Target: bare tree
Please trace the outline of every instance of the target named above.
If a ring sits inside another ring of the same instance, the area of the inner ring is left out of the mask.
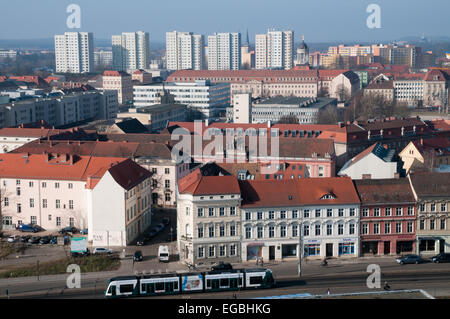
[[[281,117],[277,123],[280,124],[297,124],[299,123],[299,119],[296,116],[292,115],[285,115]]]
[[[347,102],[351,97],[351,95],[346,87],[342,84],[341,84],[337,86],[336,90],[336,94],[339,101],[340,102]]]

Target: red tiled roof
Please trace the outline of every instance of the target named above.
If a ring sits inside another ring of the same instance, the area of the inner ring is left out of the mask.
[[[242,207],[246,208],[261,207],[288,207],[301,205],[301,203],[298,188],[298,184],[297,180],[287,179],[285,180],[271,180],[249,181],[239,181],[239,185],[241,190],[243,199],[242,203]]]
[[[106,70],[105,72],[104,70],[103,76],[129,76],[129,74],[123,71],[110,71]]]
[[[204,195],[231,194],[240,194],[239,184],[236,177],[232,176],[202,176],[200,169],[198,169],[193,172],[182,178],[178,182],[179,193],[184,193],[191,194],[195,196]]]
[[[300,201],[304,204],[308,205],[347,204],[355,204],[360,203],[358,195],[350,177],[331,177],[329,178],[308,178],[299,180]],[[335,199],[320,199],[325,195],[333,195]]]
[[[395,203],[415,203],[415,198],[409,182],[407,178],[403,178],[401,179],[379,179],[355,180],[354,182],[362,204],[377,204],[384,203],[388,204]]]

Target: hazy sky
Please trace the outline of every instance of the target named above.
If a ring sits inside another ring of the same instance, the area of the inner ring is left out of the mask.
[[[0,39],[24,39],[47,38],[66,31],[92,31],[95,38],[110,39],[111,35],[126,32],[142,30],[150,33],[150,41],[165,41],[165,31],[190,31],[207,35],[216,32],[242,32],[244,39],[246,30],[249,29],[250,39],[254,43],[254,34],[266,32],[269,27],[294,30],[297,42],[304,33],[307,42],[344,41],[383,41],[408,36],[419,36],[423,33],[428,36],[450,36],[450,0],[263,0],[68,0],[1,0],[0,13]],[[381,29],[369,29],[366,25],[367,16],[366,9],[370,3],[378,4],[381,8]],[[70,3],[81,5],[81,29],[67,29],[66,22],[68,15],[66,9]]]

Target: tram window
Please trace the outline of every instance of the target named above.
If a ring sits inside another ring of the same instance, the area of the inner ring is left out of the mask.
[[[164,282],[157,282],[155,285],[155,290],[158,291],[163,291],[165,290],[164,286]]]
[[[242,280],[243,281],[242,277],[241,276],[239,279],[239,286],[242,286],[243,284]]]
[[[147,284],[143,283],[141,285],[141,292],[144,292],[145,294],[146,290],[146,285]]]
[[[211,288],[211,279],[208,279],[207,282],[207,288]]]
[[[120,292],[123,293],[129,293],[133,292],[134,286],[133,284],[123,284],[125,285],[120,285]]]
[[[174,290],[178,290],[178,283],[176,280],[174,283]]]
[[[261,284],[262,282],[262,277],[258,276],[256,277],[250,277],[250,284]]]
[[[146,289],[148,293],[154,293],[155,291],[155,284],[153,283],[148,283]]]
[[[220,281],[220,286],[223,287],[228,287],[229,285],[229,279],[227,278],[221,278]]]

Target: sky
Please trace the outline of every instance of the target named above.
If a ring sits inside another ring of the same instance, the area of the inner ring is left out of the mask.
[[[94,39],[110,39],[111,35],[142,30],[150,33],[150,42],[164,42],[166,31],[189,31],[206,35],[216,32],[241,32],[244,40],[247,29],[253,44],[255,34],[266,33],[268,28],[286,29],[294,30],[295,41],[299,41],[304,33],[306,42],[379,42],[398,39],[407,36],[450,36],[450,0],[262,0],[97,0],[1,0],[0,13],[0,39],[34,39],[51,38],[55,35],[70,31],[88,31],[94,33]],[[69,4],[78,4],[81,9],[81,29],[69,29],[65,23],[69,14],[65,10]],[[381,28],[368,29],[366,22],[369,15],[366,10],[369,4],[378,4],[381,10]]]

